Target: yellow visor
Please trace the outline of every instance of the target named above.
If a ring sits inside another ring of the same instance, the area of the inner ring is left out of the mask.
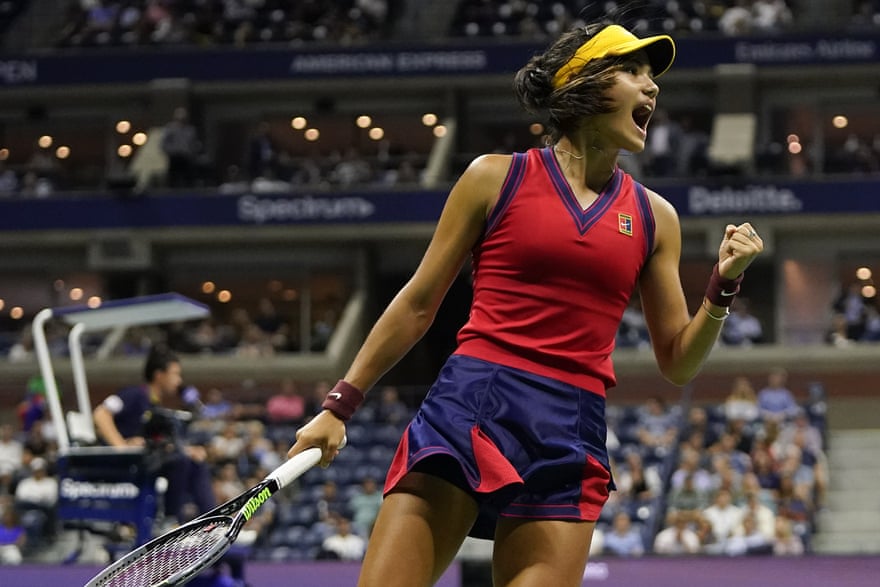
[[[675,57],[675,47],[673,39],[666,35],[660,35],[642,38],[637,37],[620,25],[609,25],[596,34],[580,47],[571,59],[556,72],[553,81],[553,87],[557,89],[565,84],[585,66],[588,62],[610,56],[622,56],[644,49],[647,53],[654,77],[658,77],[669,69]]]

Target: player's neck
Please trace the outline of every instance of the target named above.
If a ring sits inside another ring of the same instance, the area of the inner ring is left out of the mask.
[[[581,140],[576,143],[564,136],[554,147],[554,151],[561,168],[572,186],[584,186],[597,193],[601,192],[613,175],[617,165],[617,150],[610,151],[602,149],[594,145],[589,145],[586,140]]]

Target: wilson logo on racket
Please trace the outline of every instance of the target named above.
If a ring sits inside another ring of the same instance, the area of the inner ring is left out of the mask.
[[[264,488],[260,493],[248,500],[241,513],[247,522],[253,514],[272,494],[269,488]]]

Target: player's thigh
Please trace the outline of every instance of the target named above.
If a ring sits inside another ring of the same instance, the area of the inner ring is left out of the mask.
[[[496,530],[493,558],[493,574],[495,587],[579,587],[582,583],[583,572],[586,565],[595,522],[550,520],[532,520],[519,518],[501,517]]]
[[[385,498],[370,537],[358,585],[362,587],[418,587],[432,585],[450,564],[475,520],[478,512],[476,503],[471,496],[456,486],[438,477],[418,472],[411,472],[402,479],[394,491]]]

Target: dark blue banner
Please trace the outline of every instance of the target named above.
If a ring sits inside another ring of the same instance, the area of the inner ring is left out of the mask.
[[[527,43],[452,43],[432,45],[371,45],[367,47],[330,50],[253,48],[244,50],[231,48],[201,49],[160,48],[145,50],[128,49],[83,51],[27,56],[6,56],[0,60],[0,87],[143,82],[161,78],[187,78],[198,81],[231,81],[309,79],[333,77],[482,75],[513,73],[544,46]],[[683,38],[677,41],[676,68],[710,67],[722,63],[753,63],[757,65],[787,65],[870,63],[880,62],[880,34],[872,35],[790,36],[772,38],[742,37]]]
[[[446,198],[446,191],[414,191],[410,192],[362,192],[270,195],[208,196],[203,194],[122,198],[71,196],[58,195],[46,200],[7,200],[0,202],[0,231],[27,230],[222,226],[311,225],[409,223],[434,223],[439,216]],[[731,217],[803,214],[880,213],[880,178],[873,180],[756,183],[739,185],[670,185],[657,190],[672,203],[683,217]]]

